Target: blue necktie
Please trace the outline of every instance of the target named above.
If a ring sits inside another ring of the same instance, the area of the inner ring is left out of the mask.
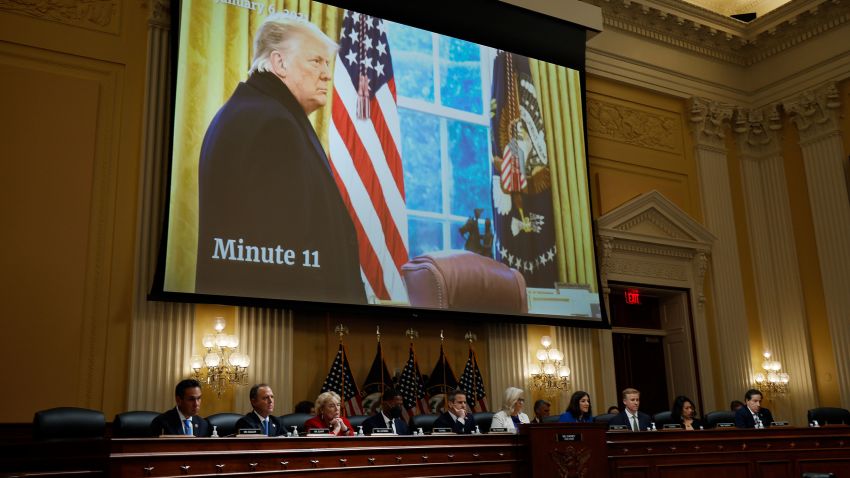
[[[268,418],[267,418],[263,420],[263,427],[264,433],[267,437],[269,434],[269,425]]]
[[[191,418],[187,418],[185,421],[184,427],[184,431],[186,435],[193,435],[193,431],[192,422]]]

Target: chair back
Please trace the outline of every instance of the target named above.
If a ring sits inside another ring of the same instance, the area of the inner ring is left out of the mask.
[[[40,411],[35,413],[33,421],[33,436],[35,440],[81,439],[104,438],[106,424],[104,414],[100,411],[74,407],[59,407]]]
[[[116,415],[112,424],[112,436],[115,438],[141,438],[154,436],[151,430],[151,423],[160,413],[152,411],[128,411]]]
[[[496,312],[501,313],[526,313],[528,310],[525,279],[518,271],[490,258],[469,251],[449,250],[430,253],[415,257],[401,267],[402,278],[406,286],[409,301],[412,306],[444,309],[448,308]]]
[[[347,418],[351,424],[355,432],[357,433],[358,427],[362,426],[363,422],[371,416],[368,415],[355,415],[347,417]]]
[[[306,421],[315,416],[314,414],[304,413],[291,413],[279,417],[282,426],[283,426],[286,433],[291,433],[293,430],[293,426],[296,426],[300,435],[305,434],[305,427],[304,425]]]
[[[429,433],[432,431],[434,423],[438,417],[438,415],[432,414],[424,414],[422,415],[416,415],[412,417],[410,424],[415,433],[421,427],[424,433]]]
[[[559,422],[560,416],[558,415],[551,415],[543,418],[542,421],[544,423],[555,423]]]
[[[818,408],[810,409],[807,414],[809,423],[810,423],[817,419],[819,425],[830,424],[845,424],[850,425],[850,411],[842,408],[830,407],[820,407]]]
[[[480,433],[489,433],[489,432],[494,414],[493,412],[477,412],[472,414],[476,424],[478,426]]]
[[[718,424],[723,423],[735,423],[735,412],[723,410],[724,411],[713,411],[708,413],[705,418],[707,428],[715,428]]]
[[[219,413],[208,416],[206,419],[210,427],[210,433],[216,426],[216,432],[220,437],[224,437],[237,434],[236,423],[243,415],[235,413],[224,412],[226,413]]]
[[[618,415],[619,414],[609,414],[605,413],[607,414],[601,414],[596,416],[593,421],[596,423],[606,423],[606,424],[612,419]]]
[[[666,424],[670,424],[675,423],[672,417],[671,411],[665,411],[657,413],[653,416],[653,421],[656,425],[656,428],[662,428]]]

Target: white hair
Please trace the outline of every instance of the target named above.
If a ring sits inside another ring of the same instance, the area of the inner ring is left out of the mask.
[[[340,400],[340,396],[336,393],[332,391],[328,391],[320,394],[317,398],[315,404],[316,412],[321,414],[324,405],[331,401],[335,401],[341,405]]]
[[[283,50],[288,52],[293,40],[297,41],[304,38],[312,38],[323,43],[328,47],[328,51],[334,53],[339,46],[315,25],[299,14],[294,14],[287,11],[281,11],[268,16],[259,27],[254,40],[254,56],[249,70],[249,74],[256,72],[272,72],[270,59],[272,52],[276,50]]]
[[[504,399],[504,403],[503,408],[509,415],[513,413],[513,410],[516,403],[523,394],[524,392],[522,389],[514,387],[509,387],[505,390]]]

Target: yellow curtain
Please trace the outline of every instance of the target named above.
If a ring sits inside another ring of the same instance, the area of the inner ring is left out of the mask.
[[[591,291],[597,291],[592,230],[590,226],[591,219],[585,157],[580,77],[578,72],[567,68],[531,59],[530,63],[533,80],[541,98],[549,164],[552,176],[552,192],[555,220],[556,242],[559,253],[558,258],[559,281],[570,284],[589,286]]]
[[[166,258],[166,290],[194,292],[198,225],[198,192],[197,177],[200,148],[207,128],[213,116],[231,95],[238,84],[246,79],[253,54],[253,37],[270,10],[260,12],[222,3],[213,4],[208,0],[184,0],[181,13],[182,31],[174,33],[181,35],[178,67],[177,100],[175,107],[171,199],[169,222],[169,247]],[[335,41],[339,38],[343,11],[338,8],[303,0],[277,0],[267,3],[277,11],[286,10],[303,15]],[[310,119],[327,151],[327,124],[330,120],[330,96],[327,105],[313,114]]]

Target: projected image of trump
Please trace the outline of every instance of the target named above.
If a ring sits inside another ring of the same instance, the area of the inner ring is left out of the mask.
[[[198,178],[199,203],[198,253],[195,285],[197,293],[291,298],[297,300],[365,303],[366,299],[360,272],[357,238],[354,225],[334,180],[331,165],[308,116],[327,102],[331,76],[330,63],[338,46],[313,24],[295,15],[279,13],[267,17],[258,30],[254,42],[254,56],[247,80],[241,83],[211,121],[201,147]]]

